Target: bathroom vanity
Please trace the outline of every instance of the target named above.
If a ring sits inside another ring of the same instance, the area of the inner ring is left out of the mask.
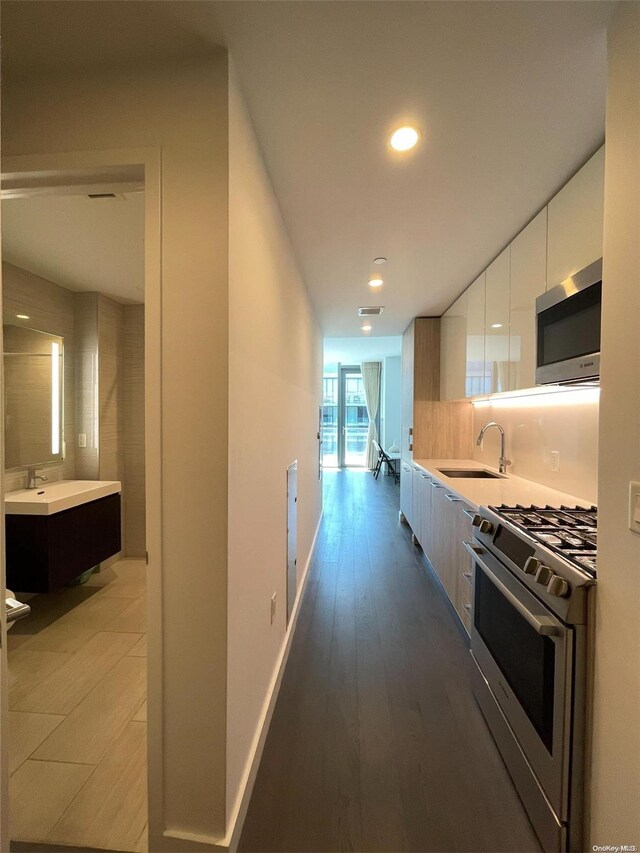
[[[121,483],[117,481],[73,481],[53,482],[38,489],[23,489],[7,493],[5,497],[7,586],[17,591],[38,593],[51,592],[70,583],[77,577],[121,550]]]

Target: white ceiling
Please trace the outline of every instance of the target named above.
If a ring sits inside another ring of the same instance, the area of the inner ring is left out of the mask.
[[[378,361],[390,356],[401,356],[402,336],[364,336],[360,337],[324,337],[324,364],[342,363],[347,365],[358,364],[364,361]]]
[[[239,2],[18,3],[3,1],[3,42],[5,70],[18,75],[56,66],[84,67],[202,53],[215,43],[229,46],[294,247],[326,335],[359,336],[358,305],[384,304],[385,313],[373,322],[373,335],[399,335],[414,315],[439,315],[603,141],[606,77],[605,27],[614,4],[607,2],[405,2],[398,0],[375,2],[273,2],[266,0]],[[425,138],[413,154],[392,157],[384,143],[391,127],[410,121],[421,127]],[[373,257],[386,255],[385,288],[373,298],[366,285]]]
[[[123,302],[144,302],[144,193],[130,193],[118,198],[89,199],[87,195],[61,196],[41,196],[33,198],[2,200],[2,252],[4,260],[74,291],[98,291]]]

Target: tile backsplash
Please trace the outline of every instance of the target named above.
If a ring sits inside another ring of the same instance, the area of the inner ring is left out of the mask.
[[[486,403],[474,406],[474,440],[483,425],[490,421],[496,421],[504,428],[506,436],[506,456],[512,460],[509,473],[540,483],[593,503],[597,500],[598,429],[599,399],[597,389],[562,390],[556,394],[506,399],[495,398]],[[486,435],[483,449],[474,446],[474,459],[497,468],[499,453],[499,432],[491,429]],[[554,470],[554,457],[557,453],[557,470]]]

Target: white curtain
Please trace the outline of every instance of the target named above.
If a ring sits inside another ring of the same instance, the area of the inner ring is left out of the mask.
[[[373,469],[377,461],[377,452],[372,442],[378,439],[376,420],[379,405],[380,393],[381,362],[363,362],[361,366],[367,411],[369,420],[367,437],[366,456],[366,463],[368,468]]]

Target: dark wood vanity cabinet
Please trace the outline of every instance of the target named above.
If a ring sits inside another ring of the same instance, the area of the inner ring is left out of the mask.
[[[80,575],[121,550],[121,494],[114,494],[50,515],[6,515],[6,557],[7,587],[16,592],[48,593],[67,585]]]

